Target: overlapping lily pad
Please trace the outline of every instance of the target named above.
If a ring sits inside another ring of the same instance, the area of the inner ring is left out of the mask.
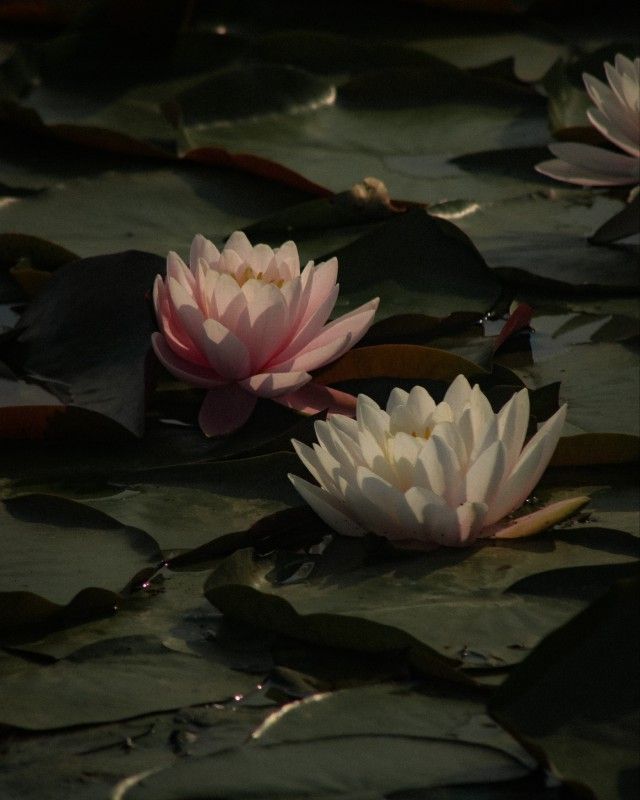
[[[589,246],[587,239],[596,229],[622,208],[620,202],[609,198],[586,196],[582,203],[573,198],[556,199],[533,195],[502,202],[480,204],[469,213],[460,216],[456,222],[471,238],[490,266],[514,283],[563,291],[578,290],[599,290],[610,294],[627,290],[638,292],[637,259],[633,248],[606,249]],[[444,206],[432,212],[446,216],[460,212]]]
[[[245,528],[249,524],[272,512],[300,504],[298,495],[289,484],[285,474],[297,466],[299,460],[291,453],[281,453],[240,460],[181,466],[137,473],[113,495],[84,500],[88,504],[109,514],[124,524],[139,526],[151,532],[163,549],[185,549],[200,545],[220,535]]]
[[[96,617],[113,614],[119,603],[119,594],[136,587],[154,572],[160,560],[160,552],[154,539],[143,531],[121,525],[109,516],[72,501],[45,495],[27,495],[2,502],[0,512],[2,525],[4,553],[1,570],[2,613],[0,617],[0,631],[3,640],[34,638],[39,632],[75,624]]]
[[[508,544],[487,543],[471,550],[453,551],[442,549],[423,556],[414,554],[404,559],[380,557],[367,541],[337,537],[321,557],[284,555],[254,559],[250,550],[240,551],[223,562],[210,576],[204,591],[211,602],[230,616],[307,640],[367,650],[406,649],[418,665],[423,660],[428,672],[433,649],[443,655],[460,659],[468,666],[491,667],[513,664],[544,635],[577,612],[580,601],[506,593],[507,588],[524,577],[556,568],[632,562],[638,557],[638,542],[634,536],[602,530],[598,539],[576,530]],[[291,582],[288,578],[308,562],[307,577]]]
[[[248,691],[256,685],[256,677],[194,656],[169,650],[153,637],[135,635],[116,639],[109,639],[77,651],[66,659],[44,666],[27,662],[17,657],[0,659],[0,672],[7,695],[0,714],[1,724],[34,730],[41,730],[129,718],[156,711],[231,699],[234,695]]]
[[[176,800],[183,797],[209,797],[213,791],[227,798],[308,798],[355,796],[378,798],[397,792],[430,791],[431,787],[492,782],[499,792],[501,782],[528,776],[531,762],[513,740],[489,724],[478,702],[453,695],[433,696],[392,686],[343,690],[331,695],[319,694],[289,706],[267,718],[244,745],[206,758],[194,758],[151,776],[138,776],[124,796],[129,800]]]
[[[637,687],[629,682],[629,671],[640,657],[637,637],[631,634],[635,626],[635,612],[639,599],[637,577],[618,582],[607,594],[561,628],[550,634],[507,680],[490,702],[493,715],[514,734],[563,781],[583,792],[587,791],[604,800],[633,796],[639,786],[638,760],[635,745],[640,729],[640,699]]]

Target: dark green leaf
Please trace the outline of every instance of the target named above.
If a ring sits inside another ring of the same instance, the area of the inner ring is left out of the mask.
[[[269,800],[288,798],[383,798],[398,792],[420,789],[430,794],[431,787],[481,782],[500,782],[529,774],[530,762],[525,753],[486,719],[480,703],[454,695],[431,696],[399,685],[344,690],[333,694],[316,694],[301,702],[291,704],[267,718],[244,745],[203,759],[191,759],[140,781],[127,795],[132,800],[224,797]]]
[[[562,780],[571,786],[604,800],[620,800],[633,797],[638,791],[640,774],[636,744],[640,731],[640,696],[634,670],[640,659],[636,629],[640,582],[636,577],[618,582],[606,595],[558,630],[551,633],[505,682],[490,702],[491,713]]]
[[[119,602],[119,593],[134,588],[155,570],[161,558],[156,541],[140,530],[123,526],[107,515],[66,499],[43,495],[25,495],[2,502],[0,509],[4,549],[0,579],[0,590],[2,594],[2,613],[0,617],[0,631],[3,639],[32,640],[47,630],[77,624],[91,618],[113,613]]]
[[[229,557],[213,572],[204,590],[209,600],[231,618],[236,618],[305,640],[369,651],[406,649],[417,668],[432,672],[434,652],[463,660],[469,667],[492,667],[514,663],[543,636],[577,611],[576,601],[503,593],[509,586],[524,577],[558,567],[571,567],[630,562],[638,556],[638,541],[631,535],[604,531],[595,542],[589,532],[576,530],[510,543],[491,542],[463,551],[440,549],[427,555],[391,556],[365,540],[336,537],[321,557],[280,554],[254,559],[248,549]],[[292,566],[310,561],[310,576],[291,583]]]
[[[163,261],[150,253],[130,252],[82,260],[58,269],[45,290],[28,308],[15,329],[16,337],[4,347],[3,356],[14,368],[57,395],[64,404],[100,414],[134,435],[141,436],[144,430],[145,382],[145,367],[150,347],[150,336],[154,327],[149,295],[155,275],[163,270]]]

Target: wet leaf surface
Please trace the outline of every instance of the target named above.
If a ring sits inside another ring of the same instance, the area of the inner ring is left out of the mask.
[[[575,567],[632,562],[638,555],[638,541],[629,534],[599,529],[597,537],[587,531],[569,530],[519,542],[491,542],[459,552],[440,549],[432,553],[399,558],[365,540],[335,539],[320,558],[282,553],[264,558],[253,558],[251,550],[240,550],[215,569],[205,586],[205,594],[214,605],[233,618],[265,626],[270,629],[310,641],[374,651],[389,649],[408,649],[418,664],[424,656],[428,671],[433,649],[470,667],[495,667],[514,663],[545,634],[577,612],[574,600],[563,603],[546,597],[534,598],[514,593],[506,594],[505,590],[522,578],[558,567]],[[309,560],[314,566],[308,578],[289,583],[292,566]]]
[[[211,757],[189,760],[144,779],[124,795],[128,798],[149,798],[208,797],[213,790],[228,797],[264,798],[353,796],[380,797],[389,793],[419,789],[425,790],[438,785],[510,780],[527,775],[531,761],[517,745],[488,721],[477,702],[457,696],[431,696],[391,685],[341,691],[330,695],[316,694],[301,702],[289,705],[267,718],[245,745]],[[323,765],[322,773],[314,768],[319,760]],[[369,709],[366,715],[361,714],[362,707]]]
[[[3,502],[0,510],[4,555],[1,568],[0,589],[3,601],[0,628],[3,639],[34,637],[40,630],[75,624],[96,616],[111,615],[120,602],[119,594],[135,587],[155,571],[160,559],[160,552],[154,539],[142,530],[123,526],[111,517],[69,500],[48,495],[26,495]]]
[[[638,570],[638,502],[635,469],[639,453],[637,359],[639,304],[635,202],[627,190],[583,190],[537,174],[551,138],[604,144],[586,120],[582,71],[604,78],[602,62],[626,51],[637,22],[629,10],[591,7],[578,18],[565,4],[496,2],[399,4],[297,3],[206,3],[45,0],[0,5],[0,491],[2,681],[0,795],[23,800],[125,800],[132,797],[345,800],[567,800],[592,792],[609,800],[634,796],[635,689],[628,680],[632,643],[631,595],[606,592]],[[314,420],[263,400],[246,426],[230,437],[205,439],[196,424],[204,392],[178,383],[147,359],[154,321],[148,293],[169,249],[185,257],[198,231],[221,246],[234,229],[245,229],[253,242],[297,241],[302,261],[339,256],[340,314],[380,295],[377,321],[357,348],[316,378],[384,404],[392,387],[422,384],[438,399],[459,371],[478,381],[495,411],[526,383],[531,396],[530,432],[568,400],[570,417],[550,468],[525,508],[544,516],[548,507],[587,494],[591,503],[541,536],[452,552],[397,552],[375,540],[342,540],[300,503],[285,474],[302,471],[289,439],[312,442]],[[486,716],[487,702],[499,686],[495,704],[526,750]],[[544,783],[547,763],[563,783]]]
[[[67,658],[48,665],[37,665],[20,658],[5,656],[0,662],[8,698],[0,714],[2,724],[33,730],[44,730],[130,718],[162,710],[228,700],[253,688],[258,681],[256,677],[194,656],[169,650],[156,638],[134,635],[129,637],[109,639],[76,651]]]
[[[631,797],[638,787],[637,753],[634,745],[640,727],[638,690],[629,669],[640,658],[637,637],[631,634],[635,624],[639,582],[637,576],[616,583],[606,594],[564,626],[550,634],[512,674],[489,702],[491,713],[563,781],[606,800],[610,798]],[[613,649],[616,658],[608,657]]]

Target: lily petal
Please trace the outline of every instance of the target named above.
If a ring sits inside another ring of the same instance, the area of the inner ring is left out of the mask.
[[[236,384],[228,384],[219,388],[211,389],[205,397],[199,413],[199,424],[205,435],[212,437],[226,435],[240,428],[249,419],[257,401],[256,397],[245,392]]]

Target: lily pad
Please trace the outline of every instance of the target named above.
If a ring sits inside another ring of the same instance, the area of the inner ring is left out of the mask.
[[[590,247],[587,240],[593,231],[621,209],[619,201],[603,197],[588,196],[583,203],[576,202],[576,195],[557,199],[541,196],[529,196],[491,204],[480,204],[474,211],[457,219],[457,223],[471,238],[489,265],[504,277],[517,284],[569,290],[574,289],[611,293],[629,290],[639,291],[635,254],[632,248],[607,249]],[[432,211],[438,214],[448,215],[446,206]]]
[[[252,220],[291,205],[307,196],[295,190],[249,175],[236,174],[231,180],[227,171],[193,165],[151,167],[147,165],[121,165],[117,168],[58,181],[42,195],[20,198],[15,203],[2,209],[4,228],[27,233],[35,231],[42,237],[85,257],[134,248],[166,256],[170,249],[187,256],[193,235],[199,232],[219,242],[233,229],[242,227]],[[19,255],[28,256],[30,251],[25,245]]]
[[[66,499],[43,495],[27,495],[4,501],[0,507],[4,551],[0,579],[3,612],[0,616],[0,628],[3,639],[14,637],[33,638],[38,631],[75,624],[94,617],[112,614],[119,602],[119,594],[137,586],[156,569],[161,557],[156,541],[143,531],[122,525],[107,515]]]
[[[510,676],[491,699],[489,707],[493,716],[510,731],[560,779],[580,792],[587,792],[604,800],[620,800],[634,795],[640,785],[636,741],[640,732],[640,699],[638,688],[630,669],[640,658],[637,637],[629,633],[635,629],[640,582],[637,577],[618,582],[609,592],[562,627],[550,634]]]
[[[285,476],[300,463],[293,453],[279,453],[259,457],[238,460],[155,469],[130,476],[115,495],[84,500],[88,504],[112,516],[123,524],[139,526],[151,532],[164,550],[189,548],[203,544],[216,536],[243,529],[260,518],[275,511],[300,504],[299,497]]]
[[[268,717],[253,733],[245,745],[206,758],[190,760],[136,781],[125,797],[132,800],[176,800],[183,797],[206,798],[213,792],[228,798],[310,798],[350,796],[380,798],[396,792],[429,791],[430,787],[480,782],[500,782],[528,775],[531,761],[515,743],[488,723],[479,702],[454,696],[433,696],[401,686],[392,685],[345,690],[330,694],[316,694],[300,702],[290,704]]]
[[[221,563],[204,586],[207,599],[232,618],[236,618],[305,640],[369,651],[405,649],[416,665],[430,670],[434,650],[442,655],[462,659],[466,666],[492,667],[513,664],[545,635],[577,612],[576,601],[505,593],[507,588],[524,577],[556,568],[631,562],[638,556],[638,542],[633,536],[612,532],[612,547],[604,531],[596,544],[588,532],[574,531],[546,534],[533,540],[489,542],[472,549],[457,551],[441,549],[423,556],[413,553],[410,559],[378,554],[367,540],[338,538],[318,557],[282,554],[264,558],[253,558],[250,550],[241,550]],[[291,571],[309,561],[308,577],[290,582]]]
[[[23,374],[57,395],[64,404],[100,414],[130,433],[140,436],[144,429],[145,362],[148,358],[150,335],[154,328],[148,302],[148,294],[155,275],[164,268],[162,260],[152,254],[130,252],[78,261],[58,269],[46,288],[28,308],[17,324],[14,337],[3,348],[3,357]]]
[[[0,669],[7,696],[0,713],[0,723],[31,730],[43,730],[124,719],[156,711],[227,700],[254,687],[257,677],[193,656],[168,650],[154,638],[136,635],[117,639],[109,639],[71,654],[68,658],[49,665],[42,666],[16,658],[9,661],[0,660]]]
[[[341,292],[336,309],[344,310],[354,307],[376,295],[382,297],[376,319],[381,320],[396,313],[417,313],[442,317],[456,311],[490,309],[499,297],[502,287],[468,238],[452,223],[430,217],[424,210],[416,208],[392,218],[355,242],[329,254],[339,259]]]

